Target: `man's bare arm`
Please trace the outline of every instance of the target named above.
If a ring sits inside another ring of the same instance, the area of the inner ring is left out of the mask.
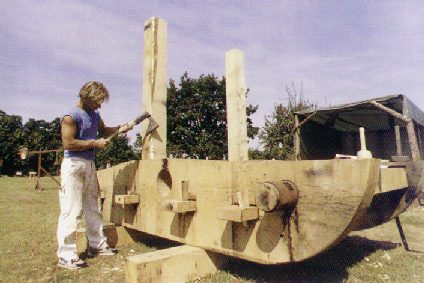
[[[102,137],[106,138],[118,131],[120,128],[122,133],[125,133],[133,128],[134,127],[128,127],[127,125],[112,127],[106,127],[103,120],[101,119],[100,118],[99,125],[99,133]]]
[[[62,140],[63,145],[65,150],[77,151],[81,151],[97,147],[98,148],[103,148],[107,146],[109,142],[103,138],[95,140],[82,140],[76,139],[77,130],[77,126],[73,118],[69,116],[65,116],[62,120],[61,124]]]

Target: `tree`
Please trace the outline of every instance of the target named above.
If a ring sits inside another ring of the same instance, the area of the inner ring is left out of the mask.
[[[55,149],[59,149],[61,145],[60,134],[60,119],[57,118],[51,122],[47,122],[43,120],[30,119],[23,125],[21,116],[13,115],[8,115],[3,111],[0,110],[0,157],[3,161],[2,174],[13,175],[17,171],[21,171],[25,173],[29,171],[37,169],[37,155],[32,155],[24,160],[20,160],[18,153],[20,149],[25,148],[31,151],[38,150]],[[58,172],[58,166],[54,167],[56,157],[56,153],[42,154],[42,166],[54,174]]]
[[[288,99],[287,106],[280,104],[274,105],[274,112],[270,115],[265,117],[265,123],[264,128],[260,131],[259,136],[260,141],[264,149],[263,156],[267,159],[278,159],[285,160],[292,159],[293,153],[293,142],[294,114],[295,112],[309,109],[316,108],[316,104],[310,102],[304,99],[303,92],[303,86],[302,84],[298,90],[293,82],[290,87],[286,86],[286,94]]]
[[[21,147],[25,147],[32,151],[42,150],[61,149],[62,146],[61,141],[60,122],[60,118],[56,118],[51,122],[47,122],[44,120],[37,120],[30,118],[25,124],[22,129],[23,133],[23,143],[21,143]],[[54,175],[59,173],[58,155],[55,152],[42,154],[42,166],[52,174]],[[38,158],[37,155],[31,155],[26,163],[28,170],[36,170],[38,166],[37,163]]]
[[[132,147],[128,144],[129,140],[128,136],[123,136],[119,135],[111,140],[109,146],[104,149],[96,150],[96,157],[95,161],[96,165],[96,168],[101,169],[105,168],[108,162],[112,166],[117,164],[131,160],[137,159],[136,155]]]
[[[23,165],[20,161],[18,157],[19,145],[23,140],[22,129],[22,117],[15,115],[8,115],[3,111],[0,110],[0,158],[3,162],[0,174],[13,175],[16,171],[21,170]]]
[[[267,157],[265,155],[264,151],[261,150],[256,148],[256,149],[249,148],[248,154],[249,158],[249,160],[260,160],[267,159]]]
[[[21,116],[11,115],[7,115],[4,111],[0,110],[0,163],[0,174],[14,175],[16,171],[21,171],[26,174],[30,171],[37,170],[38,155],[30,155],[24,161],[20,159],[18,153],[20,149],[26,148],[30,151],[46,150],[51,149],[62,149],[61,134],[61,118],[56,118],[51,122],[47,122],[43,120],[36,120],[31,118],[23,125]],[[110,146],[103,150],[98,150],[96,154],[97,158],[96,163],[97,168],[104,168],[109,161],[112,165],[138,158],[131,146],[128,145],[128,138],[125,136],[118,136],[112,140]],[[55,152],[42,154],[42,166],[53,175],[59,174],[60,165],[59,161],[63,154],[61,150],[57,155]]]
[[[170,80],[170,85],[167,90],[167,149],[168,153],[175,157],[184,157],[206,159],[223,159],[227,154],[227,138],[226,131],[227,127],[226,114],[226,93],[225,78],[219,79],[213,75],[202,75],[197,79],[188,78],[187,71],[181,78],[178,88],[174,80]],[[258,132],[258,128],[253,126],[250,118],[247,118],[248,136],[252,139]],[[246,108],[247,117],[255,113],[258,107],[250,105]]]

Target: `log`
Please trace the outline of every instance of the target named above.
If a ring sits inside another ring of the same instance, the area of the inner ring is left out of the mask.
[[[246,104],[246,92],[247,90],[245,85],[244,70],[244,56],[242,51],[235,49],[229,51],[225,54],[226,74],[226,94],[227,114],[228,136],[228,161],[244,160],[248,160],[248,148],[247,127]]]
[[[148,127],[148,118],[142,124],[142,160],[166,158],[167,122],[166,106],[167,83],[167,22],[156,17],[153,17],[145,22],[144,35],[143,75],[143,107],[142,112],[149,112],[157,123],[159,124],[159,128],[150,135],[146,136],[146,131]]]
[[[109,179],[111,183],[100,181],[102,190],[106,191],[110,188],[117,190],[124,186],[136,192],[140,197],[140,202],[135,211],[129,206],[117,218],[111,210],[118,212],[115,206],[105,206],[116,193],[107,191],[102,214],[126,226],[146,233],[244,259],[267,264],[301,261],[311,257],[329,248],[345,237],[366,215],[358,213],[367,209],[378,186],[380,171],[380,161],[375,159],[361,160],[331,160],[275,161],[269,160],[235,161],[168,159],[166,160],[142,160],[137,163],[130,162],[126,163],[127,169],[123,164],[99,171],[102,176],[116,176]],[[244,203],[245,208],[234,205],[233,192],[255,192],[263,188],[263,184],[272,180],[288,180],[295,184],[299,191],[299,198],[294,210],[288,217],[281,211],[269,212],[259,211],[258,207],[250,203]],[[163,210],[163,201],[180,199],[181,180],[190,181],[190,192],[196,196],[196,205],[197,209],[195,213],[175,214]],[[167,170],[167,194],[158,192],[164,184],[161,178],[165,163]],[[133,165],[137,165],[135,177],[127,178],[126,172],[133,172]]]
[[[126,268],[126,283],[161,282],[186,282],[204,277],[209,274],[216,272],[217,269],[222,266],[224,262],[222,257],[213,253],[204,250],[200,248],[183,245],[153,252],[127,257]]]
[[[401,114],[375,101],[370,101],[370,105],[371,104],[375,106],[381,110],[389,114],[405,123],[406,123],[406,125],[411,152],[412,158],[414,160],[420,160],[421,158],[417,140],[414,127],[414,123],[412,119],[404,116]]]
[[[141,233],[135,230],[128,229],[122,226],[118,226],[114,224],[105,224],[104,227],[103,232],[107,240],[107,244],[111,247],[115,248],[116,247],[124,246],[135,242],[135,239],[141,239],[142,237]],[[85,252],[88,246],[88,242],[85,231],[86,232],[85,228],[79,228],[77,231],[76,236],[77,252],[80,253]]]

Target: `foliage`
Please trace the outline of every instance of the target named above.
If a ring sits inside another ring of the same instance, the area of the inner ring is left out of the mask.
[[[142,151],[142,138],[140,133],[137,133],[136,136],[136,141],[134,142],[133,149],[138,160],[139,159],[140,159]]]
[[[55,118],[52,122],[48,122],[41,120],[29,119],[24,125],[22,130],[24,138],[23,142],[21,145],[31,151],[55,149],[61,149],[60,118]],[[58,174],[60,168],[59,167],[60,160],[59,155],[62,156],[62,152],[58,153],[51,152],[49,153],[42,154],[42,166],[47,169],[50,173],[54,175]],[[36,171],[37,169],[37,163],[38,155],[31,155],[28,159],[28,165],[31,170]]]
[[[62,149],[60,123],[60,118],[55,118],[52,122],[48,122],[41,120],[30,119],[24,124],[22,124],[22,117],[15,115],[8,115],[3,111],[0,110],[0,158],[4,163],[0,166],[1,174],[10,175],[14,175],[16,171],[22,171],[25,175],[30,171],[37,171],[38,154],[30,155],[25,160],[21,160],[18,155],[18,151],[22,148],[26,148],[30,151],[34,151],[52,149]],[[98,150],[96,154],[96,164],[98,168],[104,168],[109,161],[113,165],[136,158],[136,155],[128,144],[128,138],[120,136],[112,140],[109,147],[103,150]],[[59,174],[61,157],[63,156],[63,150],[57,154],[55,152],[42,154],[42,166],[53,175]]]
[[[1,169],[1,174],[12,175],[17,171],[21,171],[26,174],[29,171],[37,171],[38,155],[30,155],[27,159],[23,160],[19,159],[18,151],[23,148],[26,148],[30,151],[52,149],[59,149],[61,144],[60,137],[60,131],[59,127],[60,119],[57,118],[51,122],[47,122],[43,120],[30,119],[23,125],[21,116],[13,115],[8,115],[2,111],[0,113],[0,158],[3,159],[3,165]],[[57,173],[59,166],[54,166],[57,159],[55,152],[42,155],[42,166],[53,174]]]
[[[2,160],[2,164],[0,174],[13,175],[17,170],[21,170],[22,166],[22,162],[18,161],[18,155],[19,145],[23,142],[22,123],[22,117],[13,115],[8,115],[3,111],[0,110],[0,159]]]
[[[219,79],[213,75],[202,75],[197,79],[189,78],[186,72],[181,78],[179,86],[171,79],[167,93],[167,125],[168,129],[167,134],[167,148],[168,154],[179,158],[184,157],[206,159],[223,159],[227,154],[227,137],[226,132],[227,128],[226,113],[226,93],[225,78]],[[258,128],[253,126],[250,118],[247,118],[248,132],[248,136],[252,139],[258,132]],[[250,105],[246,109],[246,113],[248,117],[256,111],[258,107]]]
[[[99,150],[98,148],[96,151],[96,160],[95,158],[96,168],[102,169],[106,167],[109,162],[111,166],[127,161],[136,159],[136,155],[132,148],[129,144],[129,137],[125,136],[118,135],[118,136],[112,139],[108,147],[104,149]]]
[[[293,144],[294,114],[295,112],[309,109],[316,108],[316,104],[310,102],[304,99],[303,92],[303,88],[302,84],[298,90],[293,82],[290,87],[286,86],[286,92],[288,100],[287,105],[280,104],[274,105],[274,112],[270,115],[265,117],[265,123],[264,128],[260,130],[259,137],[260,141],[264,149],[262,156],[266,159],[273,159],[288,160],[293,158]]]
[[[224,159],[227,155],[227,135],[225,78],[219,79],[213,75],[202,75],[196,79],[189,78],[186,72],[181,79],[178,87],[172,79],[167,91],[168,137],[167,151],[175,157],[183,157],[207,159]],[[18,150],[24,147],[31,151],[61,148],[60,118],[56,118],[51,122],[40,120],[30,119],[23,125],[21,116],[9,115],[0,110],[0,158],[3,162],[0,169],[2,174],[13,175],[17,171],[21,171],[25,174],[37,170],[37,155],[32,155],[23,161],[18,158]],[[133,159],[137,159],[141,150],[141,137],[137,134],[137,140],[134,145],[134,149],[129,145],[127,137],[116,137],[107,148],[96,152],[96,168],[104,168],[108,162],[112,165]],[[58,158],[55,153],[42,154],[42,166],[53,174],[58,174],[59,170]],[[250,116],[257,111],[258,106],[249,105],[246,109],[248,133],[248,138],[254,138],[258,133],[259,129],[253,126]]]
[[[263,150],[257,149],[255,149],[249,148],[248,153],[249,160],[260,160],[267,159]]]

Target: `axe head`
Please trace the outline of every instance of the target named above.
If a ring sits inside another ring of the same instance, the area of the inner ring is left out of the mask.
[[[144,113],[136,118],[134,121],[134,124],[137,125],[143,121],[145,119],[151,117],[151,114],[147,112]]]
[[[149,117],[149,124],[147,129],[145,135],[146,136],[150,134],[154,131],[159,127],[159,124],[151,117]]]

